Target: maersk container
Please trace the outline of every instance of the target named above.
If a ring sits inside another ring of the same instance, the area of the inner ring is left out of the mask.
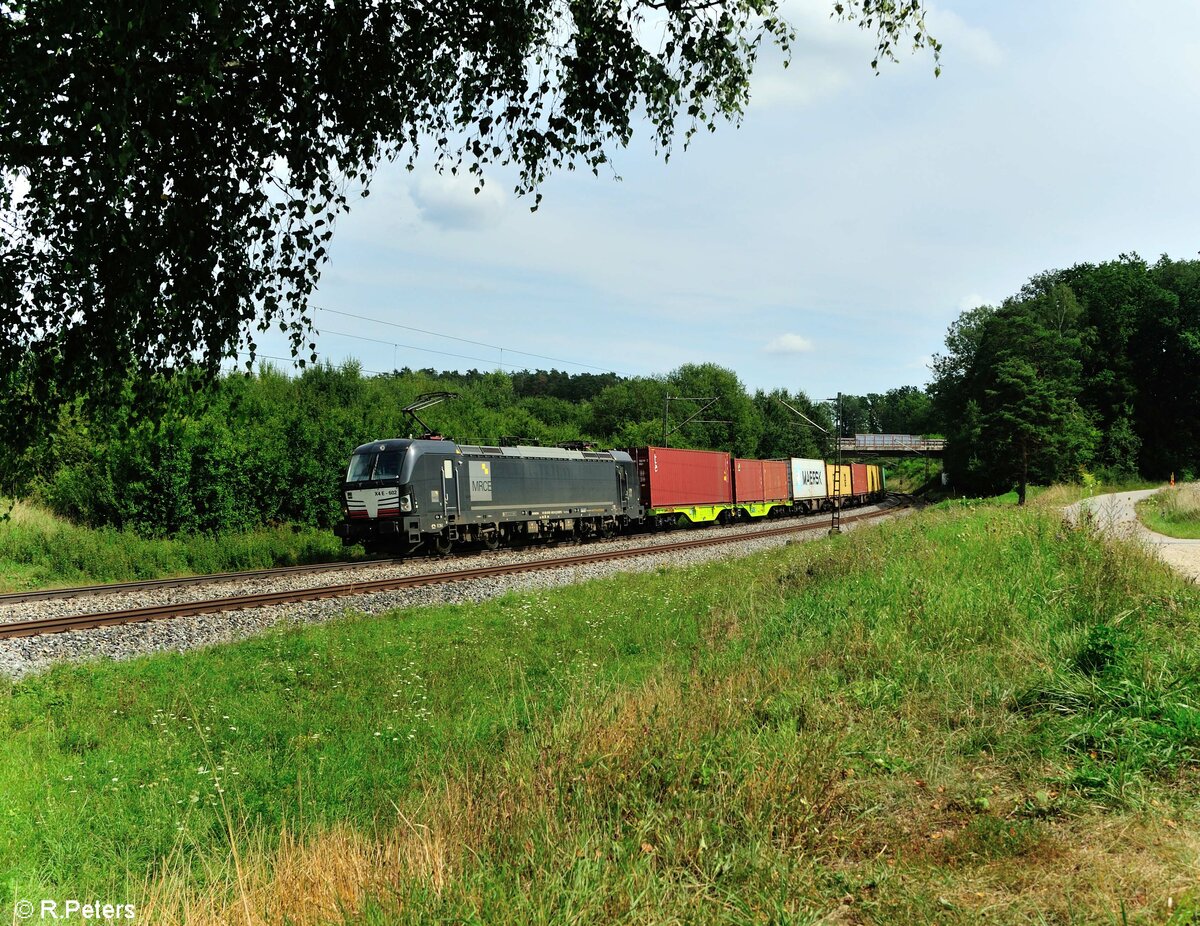
[[[705,505],[731,504],[733,500],[729,455],[721,452],[649,447],[640,447],[628,451],[637,465],[643,505],[648,509],[687,507]]]
[[[786,501],[790,499],[789,486],[789,465],[787,461],[779,460],[772,460],[768,461],[762,461],[764,493],[766,502]]]
[[[826,467],[824,461],[814,459],[792,458],[790,462],[791,478],[791,497],[798,501],[824,500],[828,495]]]
[[[763,461],[751,459],[735,459],[735,477],[734,484],[735,500],[739,503],[763,502],[767,499],[764,493]]]
[[[852,489],[850,494],[857,496],[865,496],[870,493],[870,489],[868,473],[868,468],[866,464],[850,463]]]

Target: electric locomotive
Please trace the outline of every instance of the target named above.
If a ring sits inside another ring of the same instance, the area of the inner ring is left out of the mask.
[[[413,550],[422,545],[447,554],[454,546],[478,541],[491,550],[505,542],[551,536],[607,536],[642,518],[637,469],[628,453],[524,446],[512,447],[465,445],[442,439],[388,439],[361,445],[352,454],[342,485],[343,522],[334,529],[345,545],[360,543],[369,551],[380,549]]]

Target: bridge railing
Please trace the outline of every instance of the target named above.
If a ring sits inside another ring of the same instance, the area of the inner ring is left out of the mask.
[[[943,453],[946,443],[945,439],[925,438],[915,435],[893,434],[858,434],[851,438],[841,438],[839,442],[840,448],[843,452],[852,452],[856,451],[880,453],[885,452],[912,453]]]

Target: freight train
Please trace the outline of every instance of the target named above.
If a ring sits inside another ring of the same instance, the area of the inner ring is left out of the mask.
[[[353,452],[342,486],[343,521],[334,529],[345,545],[362,544],[366,550],[413,551],[422,547],[444,554],[461,545],[480,544],[489,549],[539,538],[609,536],[622,532],[811,512],[879,501],[885,496],[885,476],[881,466],[861,464],[836,465],[813,459],[766,460],[740,459],[721,452],[651,447],[604,451],[517,446],[513,447],[465,445],[442,439],[389,439],[361,445]]]

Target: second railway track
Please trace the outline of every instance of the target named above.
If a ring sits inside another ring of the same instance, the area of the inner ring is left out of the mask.
[[[304,588],[56,617],[16,621],[0,624],[0,639],[9,639],[249,609],[325,599],[369,594],[520,573],[563,568],[784,535],[825,530],[825,524],[810,522],[760,530],[753,533],[693,538],[663,544],[576,554],[568,556],[506,564]],[[895,504],[874,512],[843,516],[842,523],[850,523],[882,517],[902,506]],[[162,584],[171,584],[173,580],[165,580]]]
[[[367,560],[312,564],[267,568],[245,571],[133,581],[64,588],[53,588],[0,594],[0,606],[39,601],[67,600],[83,597],[96,597],[142,591],[198,585],[235,582],[259,578],[315,574],[383,566],[403,561],[395,558],[380,558]]]

